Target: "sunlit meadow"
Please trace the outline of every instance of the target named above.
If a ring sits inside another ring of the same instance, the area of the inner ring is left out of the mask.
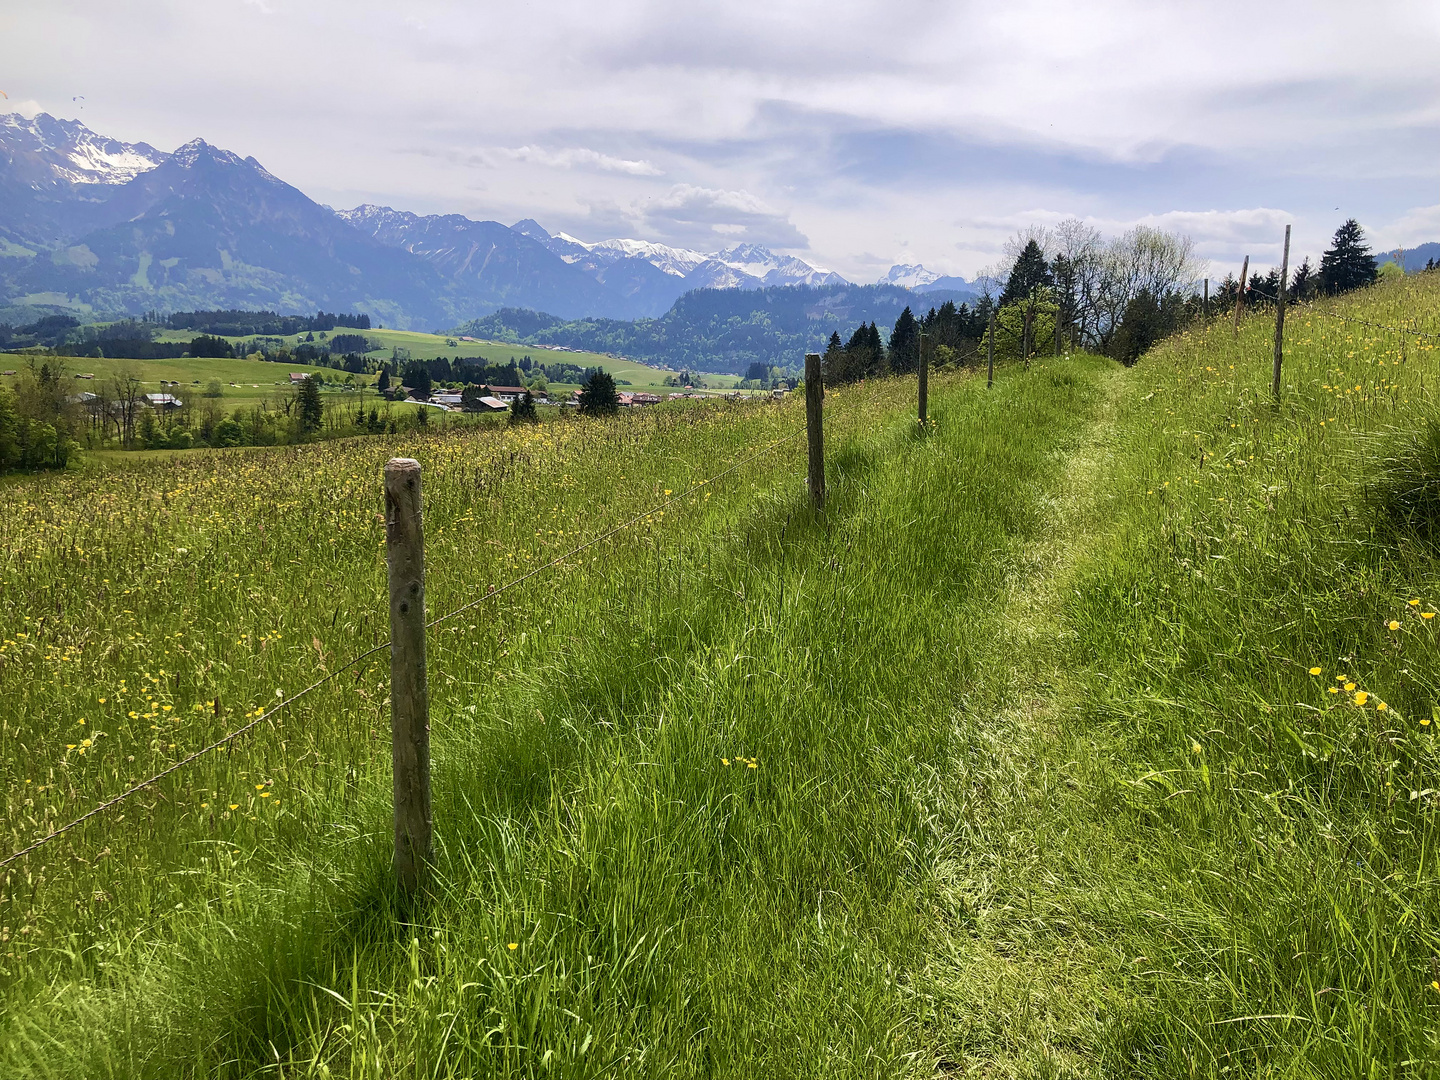
[[[1281,402],[1270,399],[1271,312],[1191,328],[1127,368],[1086,356],[1001,371],[994,391],[961,373],[933,380],[930,429],[916,429],[911,381],[877,381],[826,396],[830,498],[822,515],[807,508],[799,439],[431,632],[437,850],[434,883],[418,910],[398,910],[389,888],[389,743],[384,652],[229,745],[9,868],[0,897],[0,1073],[19,1076],[1145,1076],[1430,1076],[1440,1062],[1440,903],[1435,858],[1440,726],[1440,439],[1437,340],[1332,317],[1440,334],[1440,276],[1425,274],[1290,312]],[[431,615],[470,601],[798,429],[800,401],[683,406],[606,421],[203,455],[6,484],[0,510],[4,844],[12,849],[178,758],[385,638],[380,466],[398,452],[424,466]]]

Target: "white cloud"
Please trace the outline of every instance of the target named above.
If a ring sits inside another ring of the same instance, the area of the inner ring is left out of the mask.
[[[974,0],[811,0],[682,6],[660,0],[536,0],[523,6],[424,0],[400,7],[377,0],[177,4],[170,0],[51,0],[6,11],[6,91],[30,105],[87,94],[84,122],[107,135],[169,149],[197,135],[258,160],[320,200],[346,206],[362,201],[575,228],[606,217],[675,235],[769,235],[775,243],[805,244],[849,277],[861,273],[864,252],[894,252],[939,271],[969,273],[992,259],[1016,220],[1036,208],[1108,222],[1183,222],[1219,260],[1275,231],[1255,207],[1284,209],[1304,246],[1325,241],[1342,218],[1355,215],[1377,236],[1433,226],[1410,210],[1434,200],[1434,162],[1440,158],[1440,6],[1429,0],[1371,0],[1359,18],[1353,0],[1215,0],[1204,10],[1143,0],[1099,0],[1081,6],[1022,0],[999,6]],[[273,71],[312,72],[327,64],[344,77],[256,78],[256,55]],[[675,194],[677,188],[731,194],[711,200]],[[166,64],[135,64],[135,55],[165,55]],[[415,147],[431,155],[416,169]]]
[[[497,153],[512,160],[530,162],[556,168],[569,169],[577,166],[586,167],[638,176],[662,176],[662,171],[648,161],[623,159],[585,148],[569,148],[550,150],[528,145],[515,148],[500,148]]]
[[[16,113],[28,119],[32,119],[40,113],[46,111],[45,107],[38,101],[31,99],[14,99],[10,100],[0,99],[0,110]]]

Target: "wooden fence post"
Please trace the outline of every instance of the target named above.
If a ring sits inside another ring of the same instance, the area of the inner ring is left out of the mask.
[[[989,314],[988,337],[988,366],[987,389],[993,388],[994,376],[994,359],[995,325],[996,318],[993,306]]]
[[[1245,291],[1247,287],[1246,280],[1248,273],[1248,254],[1244,259],[1241,277],[1237,294],[1234,315],[1234,332],[1237,337],[1243,308]]]
[[[1202,319],[1208,322],[1209,312],[1209,280],[1208,276],[1204,281],[1202,308]]]
[[[808,353],[805,358],[805,379],[808,456],[808,484],[812,503],[817,510],[823,506],[825,494],[822,411],[824,393],[821,370],[821,356],[817,353]]]
[[[1280,394],[1283,354],[1283,338],[1288,276],[1288,257],[1291,234],[1291,225],[1286,225],[1282,264],[1276,300],[1277,304],[1273,362],[1272,395],[1278,401]]]
[[[1033,327],[1035,304],[1035,289],[1032,287],[1025,312],[1022,336],[1022,349],[1024,356],[1024,368],[1028,371],[1030,366],[1034,332]]]
[[[384,467],[384,482],[391,639],[391,699],[394,812],[394,870],[401,892],[411,896],[421,885],[433,853],[426,650],[423,531],[420,464],[411,458],[393,458]]]
[[[932,343],[930,336],[922,332],[919,337],[918,378],[918,419],[920,426],[924,426],[927,422],[928,388],[928,359],[929,347]]]

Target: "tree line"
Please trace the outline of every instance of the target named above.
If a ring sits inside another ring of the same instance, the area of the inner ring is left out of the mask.
[[[1230,274],[1208,295],[1200,288],[1203,270],[1191,238],[1140,225],[1109,241],[1087,224],[1071,218],[1052,229],[1030,228],[1007,241],[1004,260],[977,278],[983,296],[972,306],[948,302],[918,318],[907,306],[885,337],[875,321],[860,324],[846,341],[833,332],[823,357],[826,380],[837,383],[916,370],[921,332],[935,342],[935,364],[978,363],[990,351],[992,315],[995,356],[1004,359],[1028,357],[1060,348],[1082,348],[1131,364],[1159,340],[1206,313],[1232,309],[1242,285]],[[1317,268],[1305,257],[1287,284],[1288,295],[1300,300],[1346,292],[1372,283],[1380,272],[1360,225],[1352,218],[1339,227]],[[1247,303],[1273,303],[1279,292],[1279,267],[1265,275],[1253,274],[1245,285]]]

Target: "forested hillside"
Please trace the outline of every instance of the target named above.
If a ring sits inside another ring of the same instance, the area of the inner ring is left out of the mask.
[[[568,321],[529,310],[505,309],[455,328],[451,333],[519,344],[554,345],[625,356],[678,369],[744,373],[753,365],[794,368],[807,352],[823,351],[832,333],[848,337],[858,325],[873,322],[888,328],[906,308],[971,298],[940,291],[919,296],[907,289],[887,285],[843,286],[791,286],[753,290],[697,290],[681,297],[664,317],[631,321],[592,319]]]

